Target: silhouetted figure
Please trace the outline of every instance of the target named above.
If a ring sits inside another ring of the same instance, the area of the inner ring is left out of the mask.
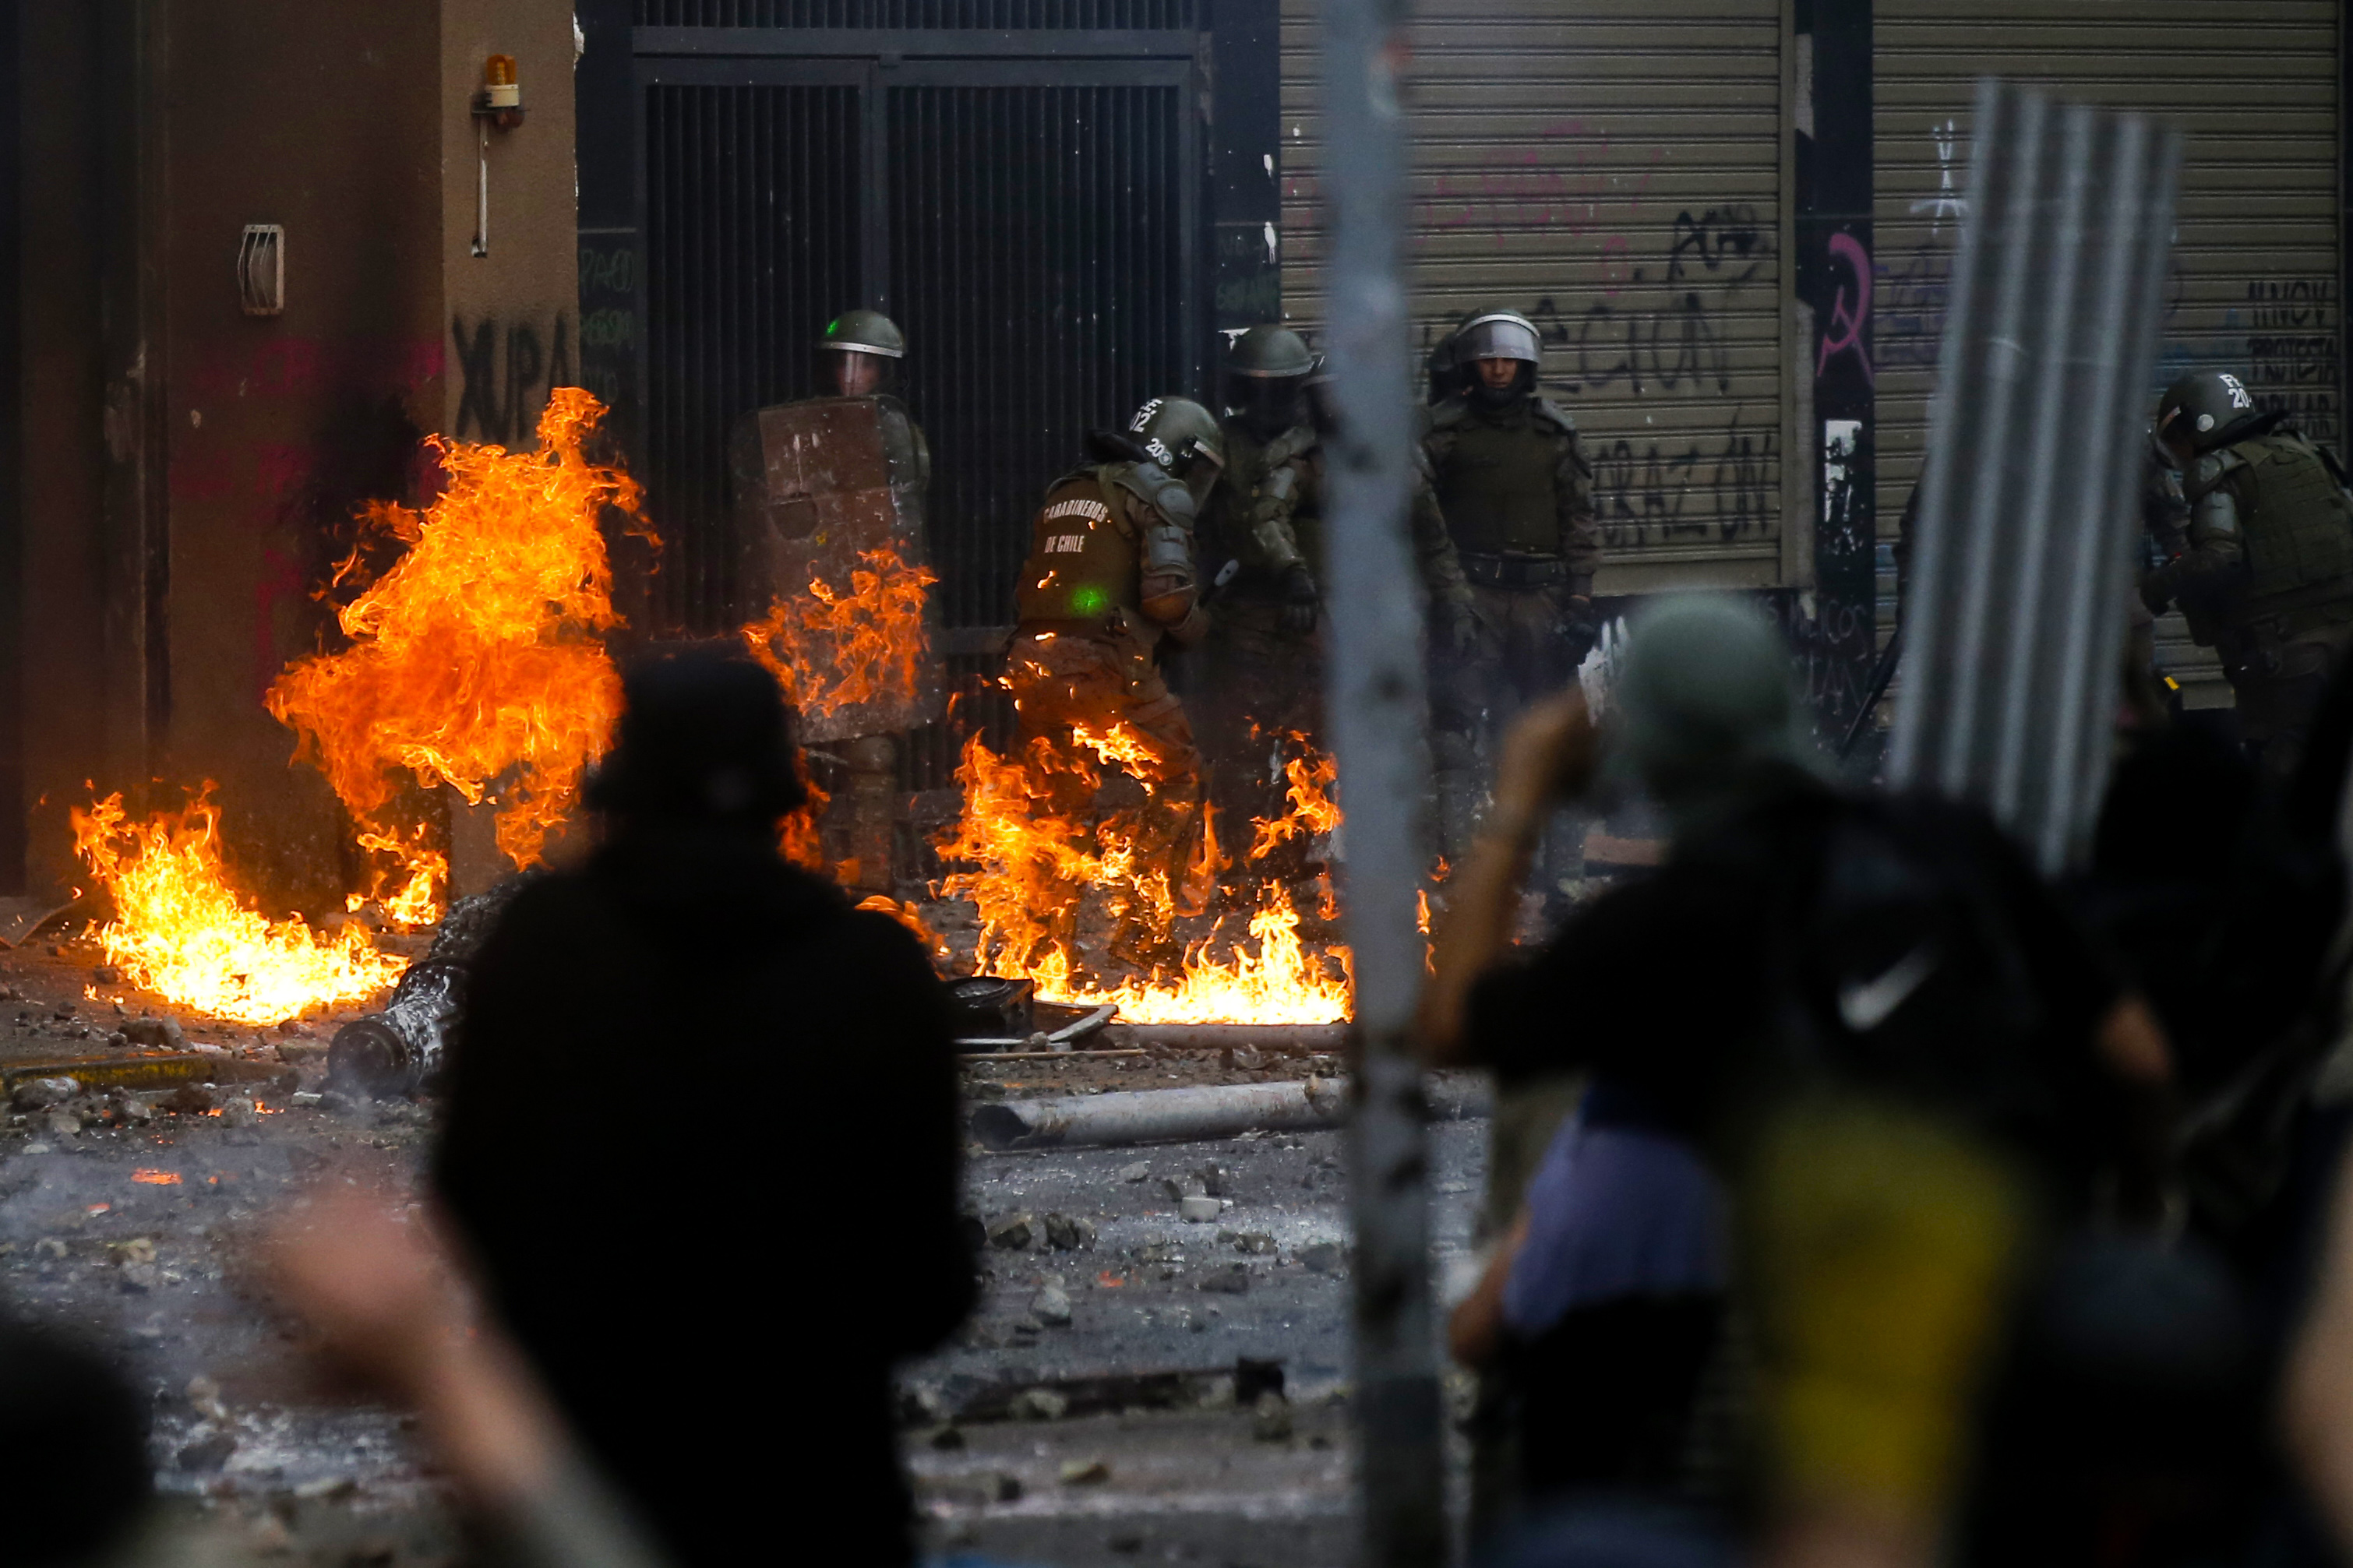
[[[974,1295],[973,1262],[955,1228],[958,1135],[947,998],[913,937],[883,915],[854,912],[836,887],[785,863],[776,851],[776,822],[803,800],[786,711],[773,680],[742,658],[700,648],[645,659],[628,670],[618,742],[588,786],[607,837],[586,868],[546,876],[521,889],[479,955],[453,1058],[438,1180],[495,1303],[589,1450],[681,1565],[737,1563],[820,1520],[835,1563],[907,1562],[908,1495],[894,1454],[888,1378],[892,1361],[933,1346],[962,1318]],[[784,1237],[821,1215],[826,1236],[818,1271],[800,1277],[774,1266]]]
[[[16,1568],[69,1568],[108,1561],[142,1521],[152,1488],[143,1401],[114,1369],[82,1347],[41,1330],[0,1321],[0,1464],[20,1505],[13,1510],[1,1558]]]

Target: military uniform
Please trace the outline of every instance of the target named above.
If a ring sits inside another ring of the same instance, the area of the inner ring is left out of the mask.
[[[2196,640],[2215,647],[2236,697],[2242,738],[2266,772],[2283,779],[2292,772],[2320,698],[2353,644],[2353,500],[2333,459],[2299,432],[2270,416],[2254,416],[2193,458],[2185,469],[2183,493],[2189,510],[2185,549],[2145,578],[2142,597],[2153,614],[2179,600]],[[2234,378],[2223,376],[2239,396],[2246,397]]]
[[[1196,501],[1189,489],[1155,461],[1122,459],[1080,468],[1055,482],[1033,520],[1031,546],[1017,595],[1018,625],[1006,655],[1007,681],[1017,707],[1017,731],[1025,758],[1044,744],[1062,764],[1075,760],[1098,777],[1124,774],[1140,788],[1113,808],[1129,814],[1141,867],[1165,871],[1180,910],[1205,900],[1210,868],[1201,851],[1202,763],[1182,703],[1167,686],[1157,663],[1163,641],[1188,646],[1207,630],[1193,560]],[[1100,809],[1083,773],[1058,764],[1034,780],[1047,810],[1083,821]],[[1143,743],[1112,765],[1085,741],[1108,739],[1122,725]]]

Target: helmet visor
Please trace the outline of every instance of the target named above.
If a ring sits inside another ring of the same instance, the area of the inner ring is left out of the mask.
[[[1226,378],[1224,400],[1227,413],[1254,431],[1274,435],[1299,423],[1303,416],[1302,377],[1271,377],[1230,372]]]
[[[1483,359],[1508,359],[1540,364],[1540,343],[1535,330],[1525,321],[1513,316],[1482,317],[1463,329],[1458,340],[1457,359],[1461,363]]]

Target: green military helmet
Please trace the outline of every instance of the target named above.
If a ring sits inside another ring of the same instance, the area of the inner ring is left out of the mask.
[[[847,310],[828,322],[816,346],[819,352],[852,352],[871,354],[893,360],[903,359],[906,351],[903,334],[892,321],[880,311],[861,309]]]
[[[1128,424],[1127,433],[1166,472],[1183,482],[1197,502],[1206,499],[1224,465],[1224,447],[1219,423],[1207,408],[1181,396],[1162,396],[1145,402]]]
[[[2241,378],[2229,373],[2207,371],[2185,374],[2169,386],[2159,400],[2154,430],[2158,440],[2179,454],[2197,455],[2228,445],[2244,427],[2263,416]]]
[[[1777,627],[1757,610],[1727,595],[1679,594],[1654,603],[1635,621],[1609,701],[1617,711],[1619,757],[1671,812],[1736,785],[1749,766],[1767,758],[1801,764],[1806,753],[1801,712],[1788,647]]]
[[[1258,441],[1270,441],[1304,418],[1301,392],[1305,380],[1317,369],[1317,362],[1300,334],[1287,328],[1270,324],[1253,327],[1241,333],[1230,346],[1225,363],[1222,399],[1227,417],[1236,420]]]

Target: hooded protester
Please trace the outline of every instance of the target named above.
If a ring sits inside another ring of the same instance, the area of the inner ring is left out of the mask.
[[[487,1293],[587,1451],[677,1564],[722,1564],[772,1550],[779,1529],[822,1519],[839,1562],[909,1562],[909,1498],[894,1453],[889,1379],[892,1362],[936,1344],[974,1299],[973,1260],[956,1228],[958,1129],[948,1000],[914,938],[884,915],[852,910],[839,889],[780,858],[776,824],[805,799],[786,710],[774,680],[739,654],[698,647],[631,665],[617,740],[586,794],[605,825],[604,843],[583,868],[538,877],[516,892],[475,963],[449,1072],[447,1131],[435,1170],[441,1194],[476,1258]],[[741,1278],[761,1244],[747,1202],[765,1193],[785,1202],[796,1172],[851,1183],[887,1224],[843,1227],[826,1266],[840,1279],[885,1283],[844,1314],[824,1292],[750,1287]],[[713,1110],[785,1071],[807,1105],[888,1094],[888,1114],[870,1119],[810,1114],[796,1127],[789,1168],[765,1137]],[[746,1410],[822,1410],[824,1441],[764,1440]]]
[[[1726,1284],[1737,1274],[1762,1363],[1758,1402],[1784,1561],[1925,1562],[1964,1468],[1967,1413],[2036,1234],[2088,1208],[2099,1174],[2130,1166],[2130,1095],[2168,1073],[2163,1037],[1987,817],[1939,801],[1852,798],[1810,770],[1787,647],[1762,617],[1727,598],[1687,597],[1659,604],[1635,626],[1616,694],[1607,761],[1653,796],[1673,828],[1664,867],[1581,908],[1543,950],[1523,959],[1506,946],[1519,883],[1546,818],[1604,771],[1602,742],[1575,691],[1531,710],[1504,748],[1489,832],[1458,877],[1438,939],[1422,1028],[1433,1065],[1487,1065],[1500,1083],[1578,1069],[1592,1075],[1583,1104],[1538,1163],[1512,1232],[1453,1325],[1457,1349],[1503,1367],[1528,1486],[1672,1489]],[[1597,1389],[1609,1399],[1609,1447],[1580,1429]]]

